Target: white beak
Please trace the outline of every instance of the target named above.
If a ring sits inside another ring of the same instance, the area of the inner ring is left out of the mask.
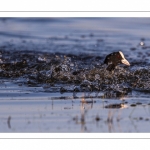
[[[125,58],[121,60],[122,63],[128,66],[130,66],[130,64]]]

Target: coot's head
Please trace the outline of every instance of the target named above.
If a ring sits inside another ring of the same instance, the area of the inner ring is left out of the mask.
[[[115,69],[115,67],[119,64],[124,64],[128,66],[130,66],[130,63],[125,59],[124,54],[120,51],[118,52],[114,52],[106,56],[105,61],[104,59],[104,64],[107,64],[108,65],[107,70],[111,71]]]

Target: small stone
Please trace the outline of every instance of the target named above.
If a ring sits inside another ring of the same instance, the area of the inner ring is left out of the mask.
[[[129,106],[133,107],[136,107],[136,104],[132,104]]]
[[[143,117],[139,117],[139,120],[143,120]]]
[[[130,50],[136,50],[136,48],[132,47],[134,48],[130,48]]]
[[[95,120],[97,121],[101,121],[100,120],[99,116],[96,116]]]

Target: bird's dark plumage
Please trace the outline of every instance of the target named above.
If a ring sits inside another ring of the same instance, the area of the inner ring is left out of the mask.
[[[118,52],[114,52],[106,56],[105,61],[104,59],[104,64],[107,64],[109,66],[106,68],[109,72],[110,71],[114,70],[117,65],[122,63],[123,64],[130,66],[130,64],[125,58],[122,52],[120,51]]]

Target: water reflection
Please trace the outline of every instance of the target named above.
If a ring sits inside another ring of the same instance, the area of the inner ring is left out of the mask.
[[[80,120],[81,126],[81,132],[85,132],[86,131],[87,133],[86,120],[86,116],[89,110],[93,108],[93,104],[94,102],[92,98],[90,101],[85,99],[85,92],[84,95],[81,100],[80,110],[81,112],[81,116]]]
[[[90,98],[90,100],[86,98],[86,93],[84,93],[82,99],[81,97],[80,114],[80,120],[79,120],[75,123],[80,124],[81,124],[81,132],[91,132],[89,128],[89,119],[93,126],[95,123],[97,129],[102,130],[100,127],[100,126],[106,124],[104,125],[108,127],[108,132],[120,132],[122,131],[120,122],[122,118],[121,114],[123,109],[128,107],[127,105],[123,103],[124,101],[121,103],[117,104],[117,103],[105,105],[103,102],[100,105],[100,109],[98,113],[97,114],[95,113],[93,114],[95,107],[94,109],[94,104],[97,102],[92,98]],[[105,117],[103,116],[105,115],[101,115],[102,110],[103,111],[105,110],[108,115]],[[89,115],[92,113],[92,116]],[[115,125],[113,124],[117,124],[117,126]],[[123,98],[122,96],[121,100]],[[116,130],[115,128],[116,126]],[[97,104],[96,105],[97,107]]]

